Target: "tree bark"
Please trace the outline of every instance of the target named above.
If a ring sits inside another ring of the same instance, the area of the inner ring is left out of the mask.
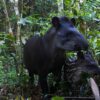
[[[58,4],[58,16],[63,16],[65,14],[63,13],[64,7],[64,1],[62,0],[57,0]]]
[[[7,9],[5,0],[3,0],[3,3],[5,12],[6,18],[8,25],[8,32],[11,34],[13,34],[12,27],[11,29],[11,24],[9,18]]]

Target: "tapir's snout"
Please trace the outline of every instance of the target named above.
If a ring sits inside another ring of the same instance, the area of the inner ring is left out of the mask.
[[[76,45],[75,43],[74,50],[77,51],[83,50],[87,51],[89,46],[88,43],[77,43]]]
[[[97,67],[99,66],[95,63],[87,65],[87,68],[90,73],[99,74],[100,74],[100,67]]]
[[[87,51],[89,47],[88,41],[82,36],[78,37],[77,36],[77,41],[74,47],[75,51],[79,51],[82,50]]]

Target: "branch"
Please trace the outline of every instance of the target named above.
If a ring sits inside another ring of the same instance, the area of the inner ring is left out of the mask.
[[[100,100],[100,96],[99,89],[93,78],[89,78],[88,81],[92,90],[93,94],[94,94],[95,100]]]

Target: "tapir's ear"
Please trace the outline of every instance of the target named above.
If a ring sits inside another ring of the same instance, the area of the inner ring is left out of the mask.
[[[75,18],[71,18],[71,23],[72,21],[73,25],[76,25],[76,19]]]
[[[60,21],[58,17],[53,17],[52,20],[52,25],[55,27],[59,27],[60,25]]]

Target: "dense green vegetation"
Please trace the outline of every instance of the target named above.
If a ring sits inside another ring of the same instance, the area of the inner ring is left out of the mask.
[[[19,0],[17,5],[17,0],[0,0],[0,90],[1,92],[1,89],[5,90],[6,89],[8,90],[8,87],[17,91],[16,88],[17,85],[20,89],[21,91],[21,87],[26,86],[27,88],[28,79],[29,79],[27,71],[24,69],[23,60],[23,47],[26,40],[30,37],[35,34],[38,34],[43,35],[51,25],[50,23],[51,17],[61,15],[68,16],[69,18],[74,17],[76,20],[76,26],[84,35],[89,42],[90,48],[93,52],[95,58],[100,65],[100,0],[64,0],[63,3],[63,8],[60,13],[59,8],[61,7],[57,4],[62,0]],[[8,95],[10,98],[10,92],[14,91],[13,90],[9,90],[4,94],[4,90],[2,93],[0,92],[0,95],[4,95]],[[16,100],[19,100],[18,97],[17,95]],[[22,98],[21,96],[21,100],[24,100],[23,96]],[[54,100],[58,100],[58,99],[52,99]],[[18,11],[15,10],[18,8]],[[6,99],[4,100],[8,100],[10,99]],[[61,99],[63,98],[59,99],[60,100],[63,100]]]

